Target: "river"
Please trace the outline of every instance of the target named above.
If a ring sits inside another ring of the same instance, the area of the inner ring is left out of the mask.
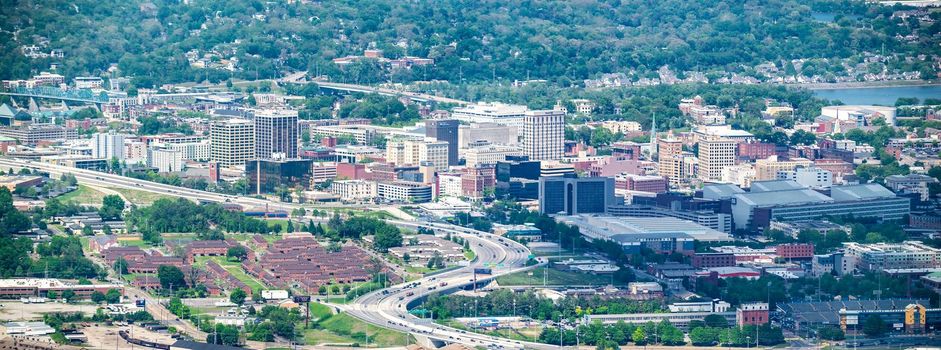
[[[832,100],[838,100],[848,105],[883,105],[890,106],[894,105],[897,99],[901,97],[916,97],[922,102],[927,98],[932,98],[941,99],[941,85],[927,85],[923,86],[906,86],[861,88],[821,89],[812,90],[817,97]]]

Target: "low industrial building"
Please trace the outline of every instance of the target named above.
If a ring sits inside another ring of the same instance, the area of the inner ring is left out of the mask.
[[[463,246],[448,240],[432,235],[418,234],[420,235],[409,236],[403,237],[403,246],[389,248],[389,253],[398,258],[404,260],[406,253],[409,258],[409,263],[415,265],[424,265],[431,259],[436,256],[443,258],[447,262],[456,262],[464,259],[464,255]]]
[[[533,224],[517,225],[509,225],[493,224],[493,233],[499,235],[507,237],[518,241],[533,242],[537,242],[542,240],[542,231]]]
[[[596,215],[575,215],[559,217],[558,220],[567,224],[579,227],[581,233],[586,237],[592,240],[609,240],[619,243],[627,253],[638,254],[642,248],[648,248],[660,253],[668,254],[675,252],[686,254],[692,254],[695,250],[694,241],[709,242],[727,242],[733,240],[729,235],[692,222],[669,217],[652,218],[646,217],[619,217]]]
[[[730,306],[728,303],[718,300],[714,300],[710,302],[678,303],[669,305],[670,312],[666,313],[645,313],[623,314],[595,315],[588,315],[584,316],[586,323],[590,324],[597,321],[606,324],[612,324],[623,321],[623,322],[636,325],[642,325],[651,322],[658,324],[665,320],[682,329],[687,329],[691,321],[703,321],[707,315],[718,315],[724,317],[730,325],[736,323],[736,312],[729,310]]]
[[[767,229],[772,221],[802,221],[813,220],[828,216],[846,216],[851,215],[858,218],[874,218],[880,220],[900,220],[910,213],[910,198],[899,196],[881,185],[874,183],[855,185],[835,186],[830,189],[829,195],[804,187],[790,180],[753,182],[750,192],[739,191],[730,193],[726,190],[712,191],[707,189],[713,185],[705,187],[703,193],[706,199],[724,199],[716,196],[723,196],[731,201],[731,212],[737,229]],[[714,185],[722,187],[729,185]]]
[[[27,297],[46,297],[49,292],[54,292],[60,295],[63,291],[70,290],[79,298],[90,298],[94,292],[99,292],[104,294],[113,289],[117,290],[123,294],[124,289],[123,286],[115,284],[99,284],[83,285],[68,283],[58,279],[48,278],[14,278],[0,280],[0,298],[13,299]]]

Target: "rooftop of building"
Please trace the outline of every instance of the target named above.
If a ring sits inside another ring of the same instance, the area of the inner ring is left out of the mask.
[[[736,200],[749,205],[756,206],[774,206],[781,205],[804,204],[833,202],[833,199],[819,192],[805,188],[797,189],[759,192],[740,193],[735,195]]]
[[[788,180],[769,180],[767,181],[755,181],[751,183],[750,191],[753,193],[758,192],[779,191],[784,190],[788,190],[803,189],[804,187],[794,181]]]
[[[0,288],[4,288],[25,287],[46,289],[51,288],[62,288],[75,287],[79,285],[62,281],[62,280],[50,278],[13,278],[11,279],[0,279]],[[94,284],[92,285],[83,285],[83,287],[102,288],[118,288],[121,286],[110,284]]]
[[[744,193],[745,191],[739,187],[735,185],[731,184],[709,184],[702,187],[703,194],[703,198],[710,199],[717,199],[730,198],[739,193]]]
[[[523,105],[515,105],[496,102],[480,102],[482,103],[472,104],[462,107],[454,108],[453,113],[485,114],[496,115],[498,116],[503,115],[521,115],[530,109]]]
[[[694,131],[697,133],[713,136],[726,137],[732,138],[735,137],[750,137],[754,136],[753,134],[744,130],[733,129],[730,125],[703,125],[705,126],[700,126]]]
[[[831,188],[831,197],[836,200],[840,201],[853,200],[862,200],[886,198],[894,198],[896,195],[891,191],[881,185],[874,183],[867,183],[867,184],[836,186]]]
[[[727,241],[732,239],[727,234],[692,222],[671,217],[620,217],[597,215],[582,214],[578,215],[561,217],[561,220],[574,225],[587,228],[611,239],[620,240],[630,240],[638,238],[679,237],[685,236],[702,241]]]
[[[907,253],[918,253],[931,252],[941,254],[941,249],[931,247],[919,241],[905,241],[900,243],[888,243],[884,242],[867,244],[854,242],[849,242],[843,243],[845,248],[865,253],[876,254]]]

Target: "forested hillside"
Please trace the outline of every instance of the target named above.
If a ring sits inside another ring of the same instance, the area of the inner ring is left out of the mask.
[[[856,1],[794,0],[601,0],[457,1],[347,0],[313,1],[193,0],[186,4],[179,0],[10,0],[0,7],[0,79],[23,78],[47,69],[52,62],[61,63],[60,74],[99,74],[116,63],[122,75],[135,76],[137,86],[206,79],[216,81],[233,78],[271,78],[285,71],[309,70],[328,75],[335,80],[365,83],[440,79],[454,81],[483,81],[493,79],[545,79],[563,86],[604,73],[635,71],[649,74],[665,64],[681,71],[747,71],[764,62],[798,58],[847,58],[861,60],[862,52],[885,52],[908,56],[939,53],[930,36],[941,32],[941,20],[927,28],[905,24],[891,16],[896,9]],[[330,60],[349,55],[361,55],[365,48],[382,49],[386,58],[397,58],[405,55],[435,59],[434,66],[386,71],[370,60],[362,60],[341,69]],[[217,54],[214,60],[237,58],[237,69],[193,68],[184,54],[191,51]],[[36,45],[45,50],[62,50],[65,58],[27,58],[21,52],[23,46]],[[934,72],[929,63],[897,61],[893,63],[909,70]],[[895,37],[920,32],[922,40],[902,41]]]

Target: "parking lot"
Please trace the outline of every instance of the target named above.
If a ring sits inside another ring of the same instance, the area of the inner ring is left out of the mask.
[[[25,304],[18,301],[4,301],[0,303],[0,320],[16,321],[25,320],[37,320],[42,319],[42,314],[57,312],[82,312],[88,315],[93,315],[97,309],[97,305],[87,304],[70,304],[55,302],[37,303]]]

